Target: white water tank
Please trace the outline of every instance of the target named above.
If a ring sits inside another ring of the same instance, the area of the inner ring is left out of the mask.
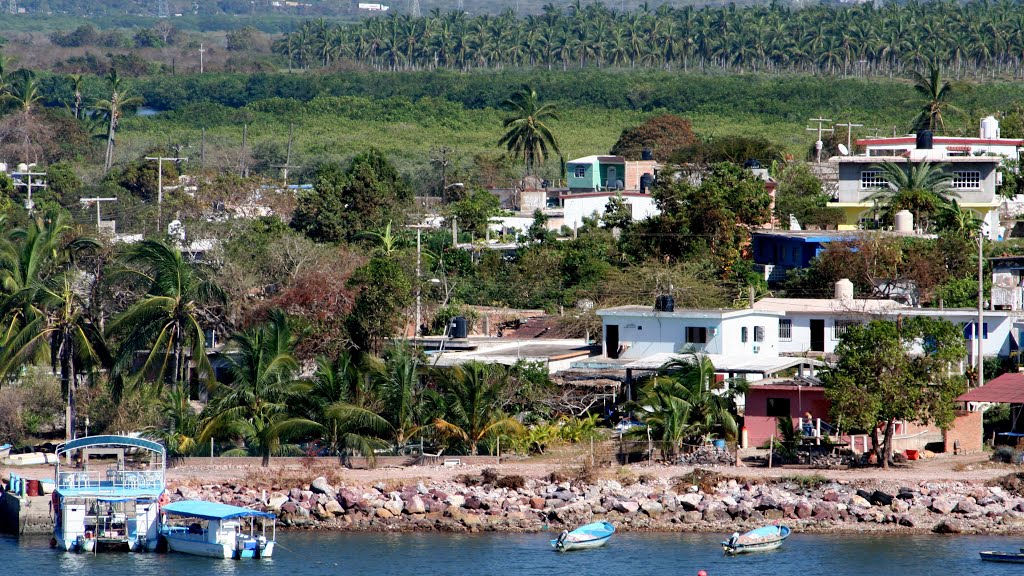
[[[853,301],[854,288],[853,284],[849,279],[843,278],[835,282],[835,300],[850,301]]]
[[[980,133],[980,137],[984,139],[996,139],[1000,138],[999,121],[993,116],[989,116],[981,119]]]
[[[913,214],[907,210],[901,210],[895,214],[894,218],[895,224],[895,231],[900,232],[911,233],[914,229]]]

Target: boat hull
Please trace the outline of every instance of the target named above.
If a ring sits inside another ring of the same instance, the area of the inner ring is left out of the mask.
[[[560,548],[557,540],[551,540],[552,547],[560,551],[568,551],[592,549],[600,547],[606,544],[610,540],[611,535],[605,537],[579,542],[564,542]]]
[[[721,542],[723,550],[727,555],[734,555],[769,551],[778,549],[791,532],[787,526],[777,526],[771,525],[752,530],[732,540]]]
[[[723,544],[723,549],[727,554],[734,555],[748,553],[763,552],[777,549],[782,546],[783,540],[782,539],[776,541],[751,545],[741,545],[732,547],[726,544]]]
[[[218,558],[233,558],[234,554],[234,547],[226,544],[222,544],[191,540],[180,539],[173,536],[165,536],[169,551],[199,556]]]
[[[983,561],[1006,563],[1015,563],[1024,564],[1024,552],[1005,552],[985,551],[983,552],[979,552],[980,556]]]

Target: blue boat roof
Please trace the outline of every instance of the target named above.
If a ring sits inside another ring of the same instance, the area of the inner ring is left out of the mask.
[[[58,446],[56,452],[61,453],[73,450],[103,445],[108,446],[112,445],[143,448],[163,455],[165,451],[164,447],[159,443],[141,438],[127,436],[113,435],[102,435],[98,436],[91,436],[75,439]]]
[[[164,512],[171,515],[194,517],[209,520],[222,520],[249,517],[276,518],[275,514],[219,503],[190,500],[169,503],[160,509]]]

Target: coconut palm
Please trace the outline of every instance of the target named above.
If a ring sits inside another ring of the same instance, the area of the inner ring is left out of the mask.
[[[201,432],[200,419],[198,414],[190,401],[188,389],[165,390],[162,397],[158,400],[160,413],[163,418],[162,426],[150,427],[144,430],[144,435],[160,442],[167,448],[168,455],[173,458],[179,458],[191,455],[197,452],[200,446],[197,440]]]
[[[470,455],[476,455],[479,442],[500,434],[512,434],[524,432],[524,428],[519,422],[501,411],[502,396],[509,386],[509,370],[503,365],[472,361],[462,365],[438,371],[440,394],[436,399],[440,414],[434,421],[434,429],[443,436],[459,439],[467,443]]]
[[[0,246],[0,278],[7,294],[0,305],[0,317],[5,321],[0,356],[0,373],[9,375],[17,372],[24,365],[49,361],[55,373],[59,371],[63,398],[66,406],[65,423],[67,438],[73,438],[75,430],[75,391],[78,386],[78,376],[102,363],[110,364],[100,329],[88,313],[89,308],[82,295],[72,288],[79,274],[74,267],[75,259],[86,250],[97,247],[98,243],[90,238],[71,236],[72,229],[63,216],[35,219],[28,228],[14,231]]]
[[[914,82],[914,89],[920,96],[918,102],[919,112],[912,122],[913,131],[928,130],[945,130],[943,113],[960,112],[960,110],[949,101],[954,93],[953,84],[944,78],[940,67],[932,63],[926,76],[916,71],[912,72],[912,78]]]
[[[262,466],[268,466],[272,455],[279,450],[282,442],[303,435],[321,431],[323,426],[311,420],[294,415],[290,407],[298,403],[309,391],[309,384],[298,379],[300,366],[293,354],[296,341],[287,318],[282,311],[276,310],[271,312],[266,322],[233,335],[228,344],[229,352],[224,355],[231,382],[217,387],[208,409],[209,413],[198,439],[200,445],[216,437],[237,437],[243,439],[248,451],[262,457]]]
[[[511,115],[503,123],[506,132],[499,141],[499,146],[504,145],[509,153],[522,158],[525,162],[527,174],[532,174],[537,164],[544,162],[550,151],[560,155],[558,144],[548,123],[559,119],[555,106],[551,104],[542,104],[539,100],[536,90],[525,85],[504,103],[511,111]]]
[[[378,414],[382,406],[377,397],[376,391],[369,388],[373,382],[368,371],[359,364],[352,353],[344,351],[334,363],[325,358],[318,359],[316,371],[313,376],[309,397],[312,401],[314,419],[324,424],[324,438],[326,446],[333,452],[351,451],[358,452],[372,462],[377,449],[386,448],[388,443],[380,437],[389,437],[393,431],[391,425]]]
[[[83,102],[83,97],[82,93],[84,85],[84,76],[81,74],[71,74],[67,77],[70,83],[73,94],[72,103],[72,108],[75,119],[81,119],[82,106]]]
[[[937,227],[940,232],[946,232],[961,238],[968,239],[974,238],[982,228],[983,221],[972,210],[961,208],[957,201],[953,200],[948,204],[940,207],[937,222]]]
[[[946,164],[926,162],[907,162],[905,169],[903,163],[885,162],[872,167],[881,172],[881,177],[886,183],[877,191],[868,196],[868,201],[878,201],[884,208],[890,218],[898,211],[906,209],[914,213],[916,225],[924,231],[928,226],[928,218],[959,195],[951,189],[952,177],[945,169]]]
[[[202,322],[205,306],[224,303],[224,292],[198,268],[186,262],[178,248],[156,240],[146,240],[130,247],[124,257],[125,269],[120,273],[147,284],[146,293],[109,324],[108,331],[121,345],[114,359],[115,371],[122,374],[129,373],[137,353],[143,353],[145,358],[135,375],[155,377],[161,383],[169,379],[173,388],[186,379],[188,364],[186,350],[200,377],[212,379],[212,371],[206,351]]]
[[[123,79],[118,74],[116,68],[112,68],[105,78],[111,95],[108,100],[99,100],[94,104],[94,108],[102,113],[107,118],[107,139],[104,162],[104,172],[109,171],[112,165],[116,134],[123,110],[129,109],[142,103],[141,97],[133,96],[128,93],[128,89]]]

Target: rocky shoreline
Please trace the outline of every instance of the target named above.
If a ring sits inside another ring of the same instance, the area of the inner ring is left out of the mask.
[[[1024,534],[1024,474],[1012,474],[988,483],[921,481],[915,485],[890,487],[815,477],[746,480],[699,469],[684,477],[588,480],[570,479],[554,474],[548,477],[528,479],[518,476],[502,476],[485,469],[480,476],[464,475],[453,481],[407,484],[378,482],[370,486],[332,485],[322,476],[303,486],[223,484],[192,485],[185,483],[172,487],[173,499],[202,499],[271,511],[280,515],[279,526],[306,529],[362,531],[531,532],[569,528],[596,520],[608,520],[624,531],[683,531],[732,533],[780,520],[799,532],[837,533],[882,531],[911,533]]]

